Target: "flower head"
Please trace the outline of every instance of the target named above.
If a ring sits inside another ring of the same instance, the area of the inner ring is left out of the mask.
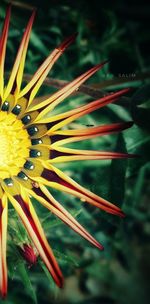
[[[13,205],[21,219],[38,253],[43,260],[54,280],[59,287],[63,287],[63,276],[52,251],[48,243],[38,217],[30,199],[34,198],[63,221],[67,225],[98,248],[103,250],[103,246],[91,236],[53,196],[47,188],[47,186],[73,195],[96,207],[108,212],[122,217],[124,215],[120,208],[91,192],[80,185],[56,167],[57,163],[63,162],[87,160],[97,160],[132,157],[130,155],[121,153],[102,151],[93,151],[69,148],[64,145],[74,142],[78,142],[122,130],[130,127],[133,123],[119,123],[79,129],[75,130],[63,128],[79,118],[117,100],[121,96],[129,90],[126,89],[122,90],[68,111],[57,115],[53,114],[53,109],[61,103],[65,98],[69,96],[84,82],[97,71],[102,68],[104,63],[95,66],[59,90],[48,98],[39,103],[35,97],[46,77],[54,64],[64,51],[74,40],[76,35],[73,35],[67,39],[53,51],[35,73],[30,81],[22,89],[22,83],[26,56],[30,34],[35,14],[34,11],[28,23],[25,31],[8,81],[6,85],[4,83],[4,70],[6,47],[9,25],[11,8],[9,6],[5,19],[0,41],[0,143],[1,147],[0,152],[0,258],[0,287],[1,293],[4,297],[7,292],[6,240],[7,236],[7,220],[8,202]],[[28,248],[29,256],[32,251]],[[47,116],[51,111],[51,117]]]

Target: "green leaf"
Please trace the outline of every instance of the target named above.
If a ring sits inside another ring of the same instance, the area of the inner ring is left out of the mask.
[[[145,130],[150,131],[150,119],[149,121],[150,115],[150,109],[139,107],[133,107],[132,110],[132,117],[136,124],[140,127]]]
[[[32,284],[30,280],[27,268],[24,262],[23,261],[19,263],[18,262],[17,269],[18,271],[20,276],[25,289],[25,291],[32,299],[35,304],[37,304],[37,300],[36,293]]]
[[[150,97],[150,85],[148,84],[145,85],[141,87],[133,94],[132,98],[132,102],[133,106],[142,104],[146,102]]]
[[[57,250],[54,250],[54,253],[58,261],[58,258],[61,262],[61,263],[65,264],[69,265],[67,264],[71,264],[75,267],[78,267],[79,265],[76,259],[76,258],[71,255],[69,254],[71,253],[65,254]]]
[[[41,52],[42,54],[46,55],[48,54],[48,50],[45,45],[40,38],[36,33],[32,31],[30,38],[31,42],[36,49],[37,50]]]
[[[146,84],[148,85],[145,85],[141,88],[137,90],[137,92],[133,95],[132,100],[132,105],[131,112],[133,119],[138,126],[147,130],[148,131],[150,131],[150,124],[149,120],[150,114],[150,108],[149,104],[150,100],[150,85]]]
[[[149,176],[150,172],[150,162],[147,163],[143,166],[142,167],[139,171],[138,177],[134,188],[133,191],[133,205],[136,206],[139,204],[137,203],[141,201],[141,199],[144,187],[144,184],[146,179],[146,175]]]
[[[55,296],[57,296],[59,289],[52,278],[47,268],[44,263],[40,260],[39,259],[39,263],[42,268],[44,272],[45,273],[50,285],[49,286],[50,288],[53,292]]]

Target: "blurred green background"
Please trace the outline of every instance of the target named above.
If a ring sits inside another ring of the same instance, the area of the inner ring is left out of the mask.
[[[14,211],[10,208],[9,215],[8,260],[9,276],[9,292],[5,304],[20,304],[31,303],[46,304],[50,303],[57,304],[148,304],[149,300],[150,247],[148,242],[150,234],[149,209],[149,202],[148,198],[150,191],[149,179],[150,175],[150,164],[149,160],[150,150],[149,140],[150,98],[150,58],[149,29],[150,7],[147,1],[87,1],[83,0],[75,1],[36,1],[30,0],[20,1],[12,1],[13,6],[7,53],[6,70],[10,71],[25,26],[33,8],[37,8],[37,14],[31,37],[25,70],[26,74],[31,75],[54,48],[66,37],[73,33],[78,31],[78,36],[75,42],[63,55],[55,65],[49,76],[55,79],[70,81],[90,67],[106,59],[110,60],[108,64],[99,72],[90,79],[87,84],[93,88],[90,94],[102,94],[126,87],[132,87],[131,91],[116,104],[108,106],[85,117],[74,123],[72,127],[103,124],[104,123],[134,120],[135,124],[131,129],[116,135],[106,136],[82,143],[82,149],[104,149],[135,153],[141,156],[133,160],[90,161],[61,164],[61,168],[72,177],[87,188],[122,207],[126,214],[126,218],[121,220],[83,203],[77,199],[54,191],[55,196],[106,248],[102,253],[98,251],[58,220],[46,210],[34,204],[40,217],[47,236],[64,274],[65,280],[65,286],[63,290],[58,290],[39,258],[37,264],[31,267],[23,260],[17,249],[22,243],[28,240],[25,232]],[[84,92],[70,97],[58,108],[59,112],[95,99],[87,94],[87,87]],[[52,93],[56,89],[47,82],[40,91],[40,95]],[[8,1],[1,0],[0,17],[1,24],[4,17]],[[81,143],[76,145],[81,147]]]

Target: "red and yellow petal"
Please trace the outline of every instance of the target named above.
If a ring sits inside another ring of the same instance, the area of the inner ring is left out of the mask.
[[[61,163],[69,161],[88,160],[100,160],[111,159],[115,159],[132,158],[136,156],[132,154],[131,154],[115,152],[101,151],[95,151],[85,150],[73,149],[62,147],[57,147],[55,150],[51,149],[50,154],[50,160],[48,161],[50,164],[55,163]]]
[[[60,191],[62,191],[73,195],[81,199],[82,200],[87,202],[94,206],[99,208],[109,213],[120,216],[120,217],[124,217],[124,214],[120,208],[100,197],[88,190],[83,187],[76,182],[65,174],[62,171],[55,167],[46,163],[44,164],[45,168],[42,173],[41,177],[37,177],[32,179],[38,182],[51,187]]]
[[[6,255],[6,250],[7,232],[7,226],[8,208],[8,203],[6,195],[4,194],[2,198],[0,200],[0,292],[3,298],[6,296],[7,292],[7,272]]]
[[[33,77],[31,81],[26,85],[24,89],[20,92],[19,97],[20,98],[28,94],[29,98],[29,106],[42,84],[54,64],[63,53],[68,46],[73,42],[76,37],[76,34],[75,34],[69,37],[62,43],[51,53],[40,67],[36,72]]]
[[[47,267],[57,285],[60,287],[64,286],[63,285],[63,277],[59,267],[51,249],[48,243],[41,225],[34,209],[28,196],[25,192],[26,191],[22,191],[22,193],[14,196],[14,197],[8,194],[8,196],[12,204],[16,210],[22,221],[39,254]]]
[[[40,118],[38,122],[39,123],[45,123],[49,124],[49,129],[48,134],[51,135],[55,131],[66,125],[79,118],[105,106],[110,103],[112,103],[116,101],[123,95],[129,91],[129,89],[123,89],[119,91],[108,95],[104,97],[97,100],[95,100],[85,105],[78,107],[73,110],[67,111],[63,113],[53,116],[45,118]]]
[[[125,122],[123,123],[119,123],[104,125],[99,126],[95,127],[91,127],[82,129],[64,130],[60,130],[54,131],[52,135],[51,136],[51,148],[54,149],[63,145],[74,142],[81,141],[94,138],[100,136],[111,134],[125,130],[133,126],[133,122]]]
[[[31,107],[28,109],[32,111],[35,110],[43,108],[42,109],[44,110],[41,111],[36,119],[36,121],[40,121],[45,115],[51,111],[62,101],[69,96],[76,90],[77,90],[79,86],[89,78],[100,69],[101,69],[106,62],[97,65],[92,68],[71,82],[55,93],[49,98],[46,100],[37,105],[31,104]]]
[[[4,92],[3,102],[4,101],[5,101],[10,93],[13,91],[14,95],[15,93],[15,98],[17,101],[22,81],[24,68],[26,56],[29,40],[32,27],[35,15],[35,11],[34,11],[31,16],[25,31],[16,57],[8,83]]]
[[[33,188],[33,191],[30,191],[30,192],[33,197],[47,208],[59,218],[66,224],[76,232],[87,240],[95,246],[101,250],[103,250],[103,246],[90,235],[87,230],[84,229],[82,225],[79,224],[77,220],[75,220],[71,214],[57,201],[54,198],[50,193],[45,186],[41,185],[40,184],[38,188]]]
[[[2,32],[0,39],[0,95],[3,100],[4,83],[4,66],[5,62],[6,46],[7,41],[9,26],[11,10],[11,6],[9,6],[7,10],[7,11],[6,15]]]

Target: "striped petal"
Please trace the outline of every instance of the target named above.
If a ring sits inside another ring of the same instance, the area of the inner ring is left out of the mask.
[[[106,135],[111,134],[115,132],[119,132],[125,130],[133,125],[133,122],[127,122],[123,123],[117,123],[113,124],[105,125],[89,128],[80,129],[66,130],[58,130],[53,132],[53,135],[51,135],[51,148],[54,149],[62,145],[74,142],[81,141],[88,139],[94,138],[94,137]]]
[[[55,167],[46,163],[44,164],[45,168],[42,173],[40,177],[33,178],[34,181],[41,183],[45,185],[73,195],[80,198],[80,199],[89,203],[94,206],[106,211],[106,212],[117,215],[123,217],[124,215],[120,208],[100,197],[88,190],[81,186],[76,182],[65,174],[62,171]]]
[[[106,62],[97,65],[86,72],[80,76],[70,83],[64,86],[65,87],[61,89],[52,95],[51,97],[37,105],[31,104],[31,107],[28,109],[31,111],[43,108],[43,109],[40,113],[36,119],[36,121],[38,121],[42,119],[45,115],[51,111],[62,101],[69,96],[76,90],[77,90],[79,86],[89,78],[100,69],[101,69]]]
[[[35,211],[28,196],[23,193],[21,194],[23,195],[16,195],[13,197],[8,194],[9,199],[19,215],[24,225],[36,248],[48,269],[57,285],[60,287],[64,286],[63,285],[63,278],[60,269],[58,265],[51,249],[47,241],[43,230]]]
[[[66,125],[79,118],[105,106],[110,103],[115,102],[120,97],[129,91],[129,89],[124,89],[119,91],[108,95],[95,101],[89,103],[85,105],[78,107],[77,108],[73,110],[67,111],[65,113],[61,113],[61,114],[46,118],[43,119],[43,118],[38,121],[38,123],[47,123],[49,127],[48,135],[53,134],[53,132],[59,129],[65,125]]]
[[[16,99],[18,99],[18,96],[20,89],[22,81],[24,68],[26,56],[29,40],[32,27],[35,15],[35,11],[34,11],[31,16],[25,31],[21,42],[20,45],[12,71],[7,85],[4,93],[4,97],[3,100],[5,101],[9,94],[13,91],[15,94]]]
[[[7,231],[7,226],[8,208],[8,204],[7,199],[5,193],[2,198],[0,200],[0,292],[3,298],[6,296],[7,292],[7,272],[6,255],[6,249]]]
[[[26,85],[24,89],[20,92],[19,97],[20,98],[28,94],[29,106],[45,79],[51,69],[54,64],[62,54],[69,45],[73,42],[76,37],[76,34],[75,34],[69,37],[54,50],[48,57],[40,67],[34,75],[31,81]]]
[[[10,17],[11,10],[11,6],[9,6],[7,10],[7,11],[6,15],[2,32],[0,39],[0,95],[3,100],[4,83],[4,65],[5,61],[6,47],[7,40],[9,27]]]
[[[31,195],[38,201],[39,201],[47,208],[59,218],[66,224],[76,232],[87,240],[95,246],[99,248],[101,250],[103,250],[103,246],[98,242],[84,229],[82,225],[79,224],[77,220],[75,220],[71,214],[57,201],[54,198],[50,193],[45,186],[41,185],[40,184],[40,188],[34,188],[32,192],[30,190]]]
[[[132,158],[136,156],[132,154],[131,154],[115,152],[101,151],[97,151],[83,150],[73,149],[62,147],[57,147],[54,151],[51,147],[50,156],[50,160],[47,162],[52,163],[61,163],[69,161],[88,160],[100,160],[111,159],[115,159]]]

